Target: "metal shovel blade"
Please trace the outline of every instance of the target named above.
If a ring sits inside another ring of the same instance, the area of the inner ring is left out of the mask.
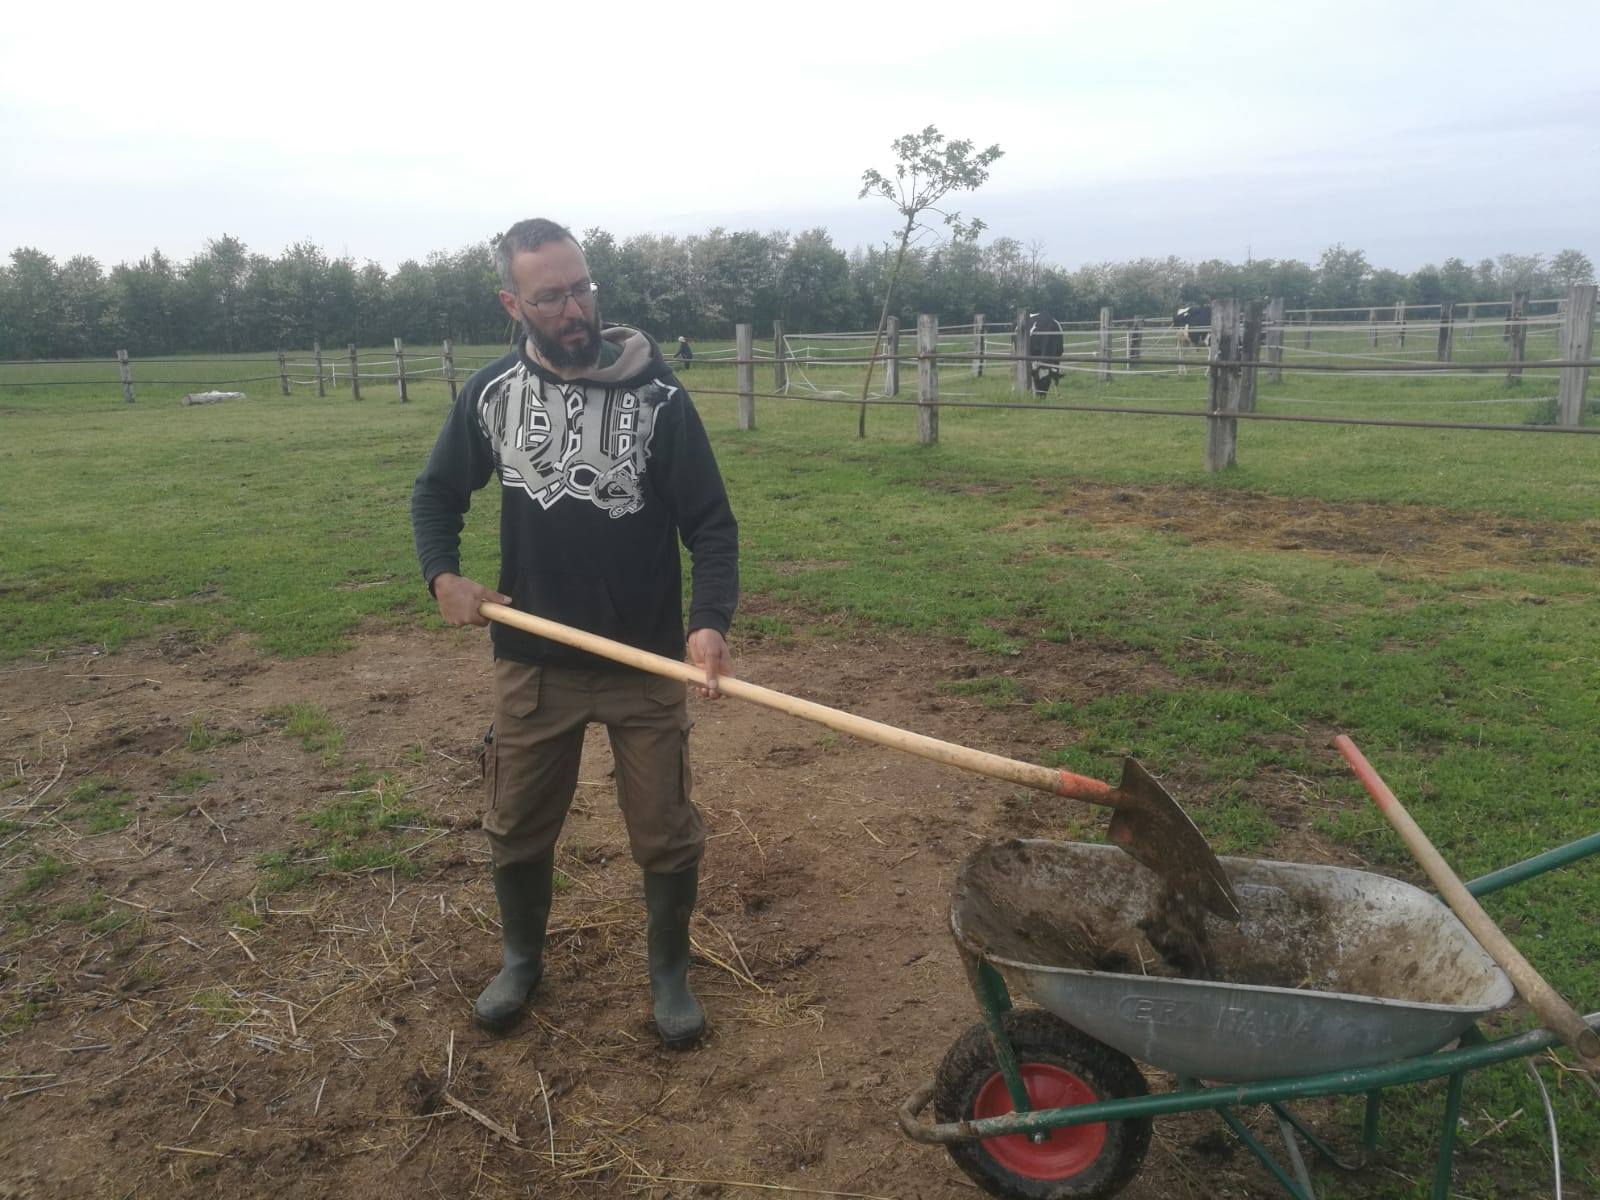
[[[1196,905],[1232,923],[1239,919],[1240,911],[1236,894],[1217,857],[1186,812],[1141,764],[1130,757],[1124,760],[1117,801],[1108,830],[1109,839],[1167,882],[1179,907]]]

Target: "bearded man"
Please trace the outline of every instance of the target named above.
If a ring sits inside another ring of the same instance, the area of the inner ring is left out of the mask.
[[[726,636],[737,600],[737,527],[701,419],[652,339],[638,329],[601,326],[597,289],[580,245],[566,227],[534,218],[514,225],[495,246],[500,302],[524,334],[515,350],[473,374],[450,411],[411,497],[413,531],[422,573],[447,624],[486,625],[478,605],[491,600],[681,661],[685,654],[706,673],[699,694],[715,700],[718,676],[732,673]],[[485,819],[502,930],[502,968],[474,1002],[474,1020],[487,1031],[502,1032],[516,1024],[541,977],[556,842],[575,791],[585,730],[592,721],[606,725],[615,761],[616,789],[634,860],[643,870],[652,1015],[661,1039],[672,1049],[693,1045],[705,1028],[705,1014],[688,983],[689,933],[705,839],[692,799],[685,686],[498,624],[493,629],[495,710],[485,742]],[[497,592],[461,575],[459,537],[472,494],[497,474],[501,485],[500,563]],[[691,596],[685,635],[679,539],[692,555]]]

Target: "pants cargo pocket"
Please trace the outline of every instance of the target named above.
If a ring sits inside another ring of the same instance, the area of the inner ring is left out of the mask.
[[[479,753],[480,770],[484,788],[486,805],[491,811],[495,806],[497,776],[495,725],[491,723],[483,738]]]
[[[689,749],[689,739],[694,723],[687,715],[687,685],[682,681],[648,674],[643,681],[644,694],[651,701],[665,709],[677,709],[681,729],[678,744],[678,782],[681,799],[686,801],[690,800],[692,789],[692,772]]]
[[[517,750],[526,747],[528,739],[526,723],[539,709],[543,671],[541,667],[498,658],[494,664],[496,697],[495,718],[484,738],[484,778],[486,807],[492,814],[501,807],[502,791],[515,781],[506,778],[504,758],[509,744],[513,759]]]
[[[692,791],[693,777],[690,752],[690,734],[693,727],[693,721],[686,721],[681,736],[680,759],[680,787],[683,800],[688,801],[692,799]]]
[[[496,699],[496,720],[503,725],[507,718],[520,720],[530,717],[539,709],[543,667],[500,659],[495,661]]]

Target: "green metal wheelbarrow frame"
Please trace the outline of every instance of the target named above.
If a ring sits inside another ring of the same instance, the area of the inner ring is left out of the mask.
[[[1015,1112],[1002,1116],[941,1124],[925,1124],[919,1116],[932,1099],[936,1086],[931,1082],[903,1102],[898,1114],[901,1127],[911,1139],[930,1144],[947,1144],[1011,1135],[1031,1135],[1071,1126],[1205,1110],[1213,1110],[1295,1200],[1315,1200],[1309,1173],[1294,1136],[1298,1134],[1325,1160],[1344,1169],[1359,1167],[1376,1148],[1383,1089],[1443,1077],[1448,1080],[1433,1186],[1433,1197],[1442,1200],[1450,1194],[1454,1147],[1466,1074],[1484,1067],[1534,1055],[1560,1042],[1558,1034],[1542,1028],[1490,1041],[1473,1025],[1459,1040],[1458,1048],[1365,1068],[1245,1084],[1205,1086],[1195,1079],[1180,1077],[1177,1091],[1031,1112],[1018,1060],[1002,1020],[1013,1009],[1009,990],[998,970],[981,957],[969,962],[969,978]],[[1284,1107],[1283,1101],[1365,1093],[1362,1159],[1354,1164],[1343,1160]],[[1599,832],[1469,882],[1466,887],[1479,898],[1600,852]],[[1291,1163],[1287,1170],[1232,1111],[1236,1106],[1269,1105],[1283,1137]],[[1584,1018],[1591,1027],[1600,1030],[1599,1011]]]

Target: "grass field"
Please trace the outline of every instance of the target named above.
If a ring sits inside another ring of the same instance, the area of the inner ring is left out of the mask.
[[[757,618],[743,627],[804,642],[812,619],[956,638],[1007,663],[1037,641],[1115,644],[1161,667],[1171,684],[1086,705],[1043,704],[1038,714],[1062,732],[1046,759],[1082,770],[1126,749],[1211,798],[1194,815],[1221,850],[1250,854],[1273,842],[1273,820],[1238,784],[1267,769],[1304,777],[1327,808],[1321,831],[1381,868],[1408,870],[1401,844],[1326,764],[1329,732],[1350,732],[1463,876],[1468,877],[1595,831],[1600,759],[1600,437],[1256,423],[1241,426],[1237,470],[1206,475],[1201,419],[946,408],[938,446],[918,447],[912,410],[874,407],[860,441],[854,405],[759,399],[755,431],[736,429],[733,369],[703,358],[684,378],[706,420],[741,523],[743,589],[809,617]],[[398,404],[392,386],[369,380],[364,401],[253,382],[247,400],[186,409],[152,363],[131,406],[111,386],[0,388],[0,661],[175,632],[205,640],[242,630],[266,656],[316,655],[343,647],[358,629],[436,622],[411,551],[408,492],[444,414],[443,384],[412,383],[410,404]],[[1519,423],[1554,389],[1553,380],[1355,378],[1293,375],[1261,390],[1261,410]],[[1585,1012],[1600,1005],[1600,868],[1589,864],[1495,896],[1489,906],[1536,965]],[[1538,1097],[1522,1070],[1498,1069],[1471,1080],[1470,1107],[1510,1119],[1497,1136],[1508,1174],[1537,1195],[1549,1189]],[[1205,375],[1117,377],[1109,387],[1073,371],[1058,401],[1198,409]],[[1569,1185],[1600,1195],[1600,1118],[1576,1079],[1554,1088]],[[463,570],[493,581],[498,496],[487,488],[468,520]],[[1115,521],[1119,490],[1163,490],[1180,510],[1171,521]],[[1263,497],[1312,514],[1294,538],[1258,538],[1250,522]],[[1421,1155],[1438,1090],[1394,1116],[1399,1144]],[[947,369],[945,397],[1010,401],[1003,371],[981,380]],[[843,367],[808,367],[813,384],[847,393],[860,374]],[[262,365],[212,359],[203,374],[217,383],[263,372]],[[1199,505],[1221,514],[1202,537],[1180,518]],[[39,872],[22,841],[0,869]],[[36,366],[40,382],[78,367]],[[1414,1194],[1396,1177],[1385,1194]]]

